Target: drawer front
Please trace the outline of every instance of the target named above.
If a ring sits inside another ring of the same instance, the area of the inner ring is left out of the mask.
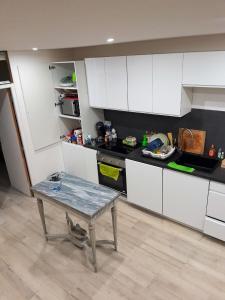
[[[224,241],[225,241],[225,223],[224,223],[220,221],[215,220],[208,217],[206,217],[204,227],[204,233],[211,236],[221,240]]]
[[[210,183],[210,190],[218,192],[223,193],[225,194],[225,184],[212,181]]]
[[[207,216],[209,216],[218,219],[222,221],[225,221],[225,194],[217,193],[219,192],[210,191],[209,193],[207,209]]]

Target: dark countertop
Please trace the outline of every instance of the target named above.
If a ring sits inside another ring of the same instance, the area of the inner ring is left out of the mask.
[[[225,184],[225,169],[220,167],[220,163],[218,166],[213,172],[209,172],[196,170],[192,173],[188,173],[181,171],[175,170],[167,166],[168,163],[176,160],[180,155],[180,153],[176,152],[169,158],[165,160],[160,160],[152,158],[150,158],[142,156],[141,148],[139,148],[128,155],[126,158],[132,160],[148,164],[155,166],[172,170],[199,177],[218,182],[223,183]]]
[[[176,152],[169,158],[165,160],[160,160],[152,158],[145,157],[142,155],[141,148],[139,148],[133,151],[129,154],[124,154],[118,153],[105,149],[99,149],[99,146],[103,144],[96,144],[95,146],[91,145],[84,145],[84,148],[85,147],[96,150],[100,150],[104,153],[126,159],[126,158],[132,160],[148,164],[159,167],[164,168],[191,175],[222,183],[225,184],[225,169],[220,167],[220,163],[218,166],[213,172],[209,172],[196,170],[192,173],[189,173],[177,170],[172,169],[167,166],[168,163],[177,160],[180,155],[180,153]]]

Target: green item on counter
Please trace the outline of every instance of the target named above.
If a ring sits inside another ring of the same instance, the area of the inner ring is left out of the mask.
[[[142,146],[145,147],[149,144],[148,143],[147,135],[146,132],[143,136],[142,142]]]
[[[117,181],[120,173],[120,169],[118,168],[113,167],[108,165],[106,165],[102,163],[100,163],[100,173],[104,176],[110,177],[111,178],[115,180],[116,181]]]
[[[167,166],[173,169],[174,169],[190,173],[194,172],[196,170],[193,168],[189,167],[177,164],[177,163],[173,161],[173,162],[168,163]]]

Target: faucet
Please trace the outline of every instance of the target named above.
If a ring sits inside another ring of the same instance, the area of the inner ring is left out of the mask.
[[[191,142],[193,143],[194,137],[192,130],[187,128],[183,128],[180,134],[180,143],[179,150],[182,151],[183,147],[183,135],[185,131],[188,131],[191,136],[192,140]]]

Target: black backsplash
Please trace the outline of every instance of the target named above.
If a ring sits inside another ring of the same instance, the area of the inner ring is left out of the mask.
[[[179,128],[187,128],[206,131],[206,136],[205,153],[207,153],[210,146],[213,144],[217,147],[221,147],[225,152],[225,112],[196,109],[192,109],[190,113],[181,118],[164,116],[136,113],[126,112],[107,110],[104,111],[105,119],[111,121],[113,126],[117,131],[118,137],[123,138],[129,135],[134,135],[140,142],[143,136],[143,135],[146,130],[166,133],[171,132],[177,137],[178,132]]]

